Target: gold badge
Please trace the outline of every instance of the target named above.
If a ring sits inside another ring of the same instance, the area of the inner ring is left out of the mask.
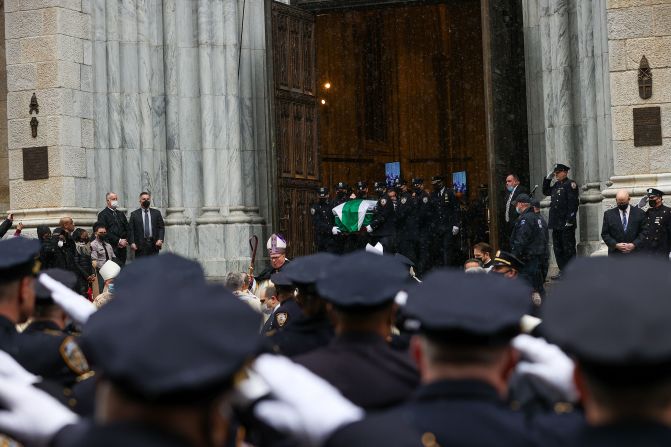
[[[75,374],[80,375],[86,373],[91,369],[86,358],[77,343],[73,337],[66,337],[59,348],[60,353],[65,363]]]
[[[426,203],[424,204],[428,203],[429,200],[428,197],[424,196],[426,197],[423,197],[423,203]]]
[[[315,213],[315,209],[314,208],[310,208],[312,209],[310,210],[312,215],[316,214]]]
[[[288,314],[285,312],[280,312],[275,314],[275,319],[279,327],[282,327],[287,323],[288,319]]]

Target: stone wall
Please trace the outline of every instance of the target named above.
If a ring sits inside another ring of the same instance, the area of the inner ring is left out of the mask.
[[[613,125],[612,137],[614,146],[614,170],[613,185],[605,194],[610,204],[614,201],[615,190],[626,187],[635,195],[641,196],[647,187],[655,187],[671,194],[671,0],[610,0],[608,10],[608,33],[610,52],[610,69]],[[663,145],[650,147],[634,147],[633,108],[659,105],[661,110]],[[638,70],[641,58],[645,55],[650,65],[653,77],[653,93],[650,99],[644,100],[639,96],[638,79]]]
[[[3,212],[9,208],[9,170],[7,145],[8,141],[7,136],[7,74],[6,69],[5,36],[4,3],[0,2],[2,9],[0,9],[0,212]]]

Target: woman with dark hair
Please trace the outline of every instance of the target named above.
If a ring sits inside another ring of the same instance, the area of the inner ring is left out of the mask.
[[[86,297],[91,299],[88,292],[91,285],[95,278],[95,274],[93,268],[91,254],[91,247],[88,232],[84,229],[78,228],[73,231],[72,237],[75,242],[76,251],[75,252],[75,265],[77,277],[77,285],[76,291]]]
[[[37,228],[37,235],[41,244],[41,248],[39,254],[39,258],[41,265],[41,269],[44,270],[57,267],[55,257],[56,259],[56,240],[52,238],[51,230],[45,225],[39,225]]]

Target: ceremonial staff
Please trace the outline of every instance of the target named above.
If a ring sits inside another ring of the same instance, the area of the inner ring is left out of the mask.
[[[249,281],[249,290],[253,289],[254,283],[254,275],[253,277],[254,270],[254,266],[256,258],[258,245],[258,238],[255,234],[249,239],[249,243],[251,250],[251,258],[249,267],[248,271]]]

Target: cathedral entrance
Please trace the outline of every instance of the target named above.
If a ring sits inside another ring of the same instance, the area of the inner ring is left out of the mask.
[[[293,256],[311,252],[312,247],[309,203],[316,199],[315,189],[322,184],[331,188],[341,180],[353,185],[360,179],[370,184],[396,174],[407,180],[421,176],[429,188],[432,175],[443,175],[448,183],[457,183],[465,204],[477,202],[481,185],[490,188],[488,208],[495,211],[502,200],[504,176],[513,171],[525,181],[528,176],[528,157],[521,13],[515,0],[404,1],[384,0],[298,0],[290,6],[272,2],[272,46],[274,138],[278,165],[278,226],[293,242]],[[490,239],[497,245],[499,215],[490,211]]]

